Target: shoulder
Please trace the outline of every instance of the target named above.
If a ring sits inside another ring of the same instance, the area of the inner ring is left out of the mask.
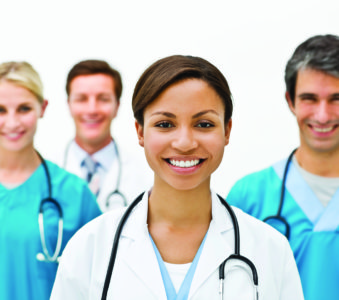
[[[235,213],[239,222],[240,229],[246,236],[250,236],[255,244],[255,240],[264,243],[269,243],[270,245],[274,245],[274,247],[278,248],[282,246],[284,247],[288,246],[288,242],[285,236],[283,235],[271,226],[244,212],[240,209],[236,207],[232,206]]]
[[[67,180],[70,184],[74,184],[82,186],[86,186],[87,184],[85,181],[74,174],[69,172],[58,165],[48,160],[45,160],[47,166],[53,181],[53,183],[63,183]]]
[[[94,261],[98,260],[100,261],[110,257],[110,252],[113,242],[117,226],[126,208],[121,208],[107,212],[90,221],[80,228],[68,242],[63,252],[60,266],[71,274],[76,274],[79,267],[81,265],[85,262],[85,264],[90,266]],[[106,266],[108,264],[107,260]]]
[[[227,197],[229,199],[235,196],[240,197],[250,193],[256,193],[267,189],[268,183],[271,187],[274,185],[280,185],[280,179],[275,169],[275,164],[270,166],[266,168],[249,174],[243,177],[237,181],[232,187]]]
[[[90,241],[99,240],[104,237],[108,237],[115,233],[116,228],[122,216],[126,209],[126,207],[118,208],[114,210],[105,213],[101,215],[84,225],[72,238],[66,248],[72,248],[76,244],[78,248],[80,243],[85,244]]]
[[[91,205],[97,206],[95,197],[92,193],[88,187],[87,182],[75,175],[63,169],[57,165],[49,161],[45,161],[50,174],[50,178],[52,186],[52,192],[53,196],[59,199],[59,201],[66,203],[71,206],[80,208],[79,205],[85,209],[89,211],[94,207]]]

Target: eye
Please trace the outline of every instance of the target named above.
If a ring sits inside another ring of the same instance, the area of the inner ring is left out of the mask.
[[[78,103],[85,102],[87,99],[87,97],[83,96],[78,96],[70,99],[72,100],[70,101],[76,102],[80,102]]]
[[[313,102],[317,100],[317,99],[316,95],[308,93],[306,93],[299,96],[299,98],[300,100],[305,101],[309,101]]]
[[[332,96],[331,101],[333,101],[338,102],[339,100],[339,94],[336,94]]]
[[[98,100],[102,102],[111,102],[112,98],[110,96],[106,95],[102,95],[98,97]]]
[[[165,121],[160,121],[162,122],[158,122],[155,126],[156,127],[163,128],[167,128],[165,129],[169,128],[172,128],[173,126],[174,125],[169,122]]]
[[[4,107],[0,107],[0,114],[6,113],[6,109]]]
[[[198,123],[197,126],[197,127],[202,128],[210,128],[215,126],[210,122],[206,121],[202,121]]]
[[[21,106],[18,108],[19,113],[20,112],[25,113],[30,111],[33,109],[29,106],[25,105]]]

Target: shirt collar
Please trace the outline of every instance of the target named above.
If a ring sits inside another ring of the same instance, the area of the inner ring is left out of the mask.
[[[106,171],[108,171],[114,160],[117,156],[117,153],[115,144],[112,140],[108,145],[93,154],[92,157],[95,161],[99,163],[100,167],[101,167]],[[78,159],[80,164],[84,161],[85,157],[89,154],[83,149],[73,140],[71,145],[73,149],[75,155]]]
[[[108,171],[110,168],[114,160],[117,156],[117,154],[115,144],[112,140],[108,145],[96,152],[92,155],[92,158],[99,163],[102,168],[106,171]]]

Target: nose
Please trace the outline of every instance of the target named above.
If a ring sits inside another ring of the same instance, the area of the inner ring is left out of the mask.
[[[91,97],[91,99],[90,97],[87,103],[87,109],[89,113],[96,113],[97,111],[98,105],[97,101],[95,97]]]
[[[179,151],[183,153],[186,153],[191,151],[197,148],[198,144],[198,142],[192,129],[185,127],[181,127],[183,128],[179,128],[172,134],[174,134],[174,138],[172,143],[172,147]]]
[[[320,101],[316,108],[315,116],[317,121],[322,124],[324,124],[331,120],[331,110],[330,103],[329,103],[326,101]]]
[[[5,119],[5,128],[12,130],[15,129],[20,126],[20,121],[18,115],[15,113],[8,113]]]

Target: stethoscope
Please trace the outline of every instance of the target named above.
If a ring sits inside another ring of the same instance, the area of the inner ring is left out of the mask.
[[[116,154],[118,161],[118,173],[116,185],[116,188],[108,194],[105,201],[105,205],[107,209],[110,207],[110,203],[115,202],[117,198],[120,198],[120,202],[124,205],[122,206],[127,206],[128,204],[127,199],[123,193],[119,190],[121,178],[122,170],[122,164],[120,155],[116,141],[113,142]],[[63,164],[63,168],[66,169],[66,167],[68,159],[70,147],[73,141],[72,139],[67,145],[64,154]]]
[[[240,254],[240,232],[238,222],[235,214],[233,210],[229,205],[222,197],[218,195],[218,197],[221,203],[227,210],[231,218],[233,224],[234,230],[234,240],[235,244],[234,249],[234,254],[231,254],[219,267],[219,291],[220,299],[223,299],[224,293],[225,267],[226,264],[231,260],[237,259],[245,263],[251,270],[254,287],[254,299],[259,300],[258,289],[258,277],[256,268],[252,261],[245,257]],[[143,192],[129,205],[126,211],[123,215],[117,227],[112,247],[111,254],[107,271],[104,284],[101,300],[105,300],[107,297],[108,290],[115,262],[118,248],[119,241],[121,234],[123,228],[127,220],[135,206],[141,201],[143,197]]]
[[[292,151],[287,160],[284,170],[282,183],[281,188],[280,198],[279,207],[276,215],[272,215],[267,217],[263,219],[263,222],[267,222],[271,220],[278,220],[285,227],[285,231],[283,232],[287,239],[289,239],[290,235],[290,225],[287,221],[281,214],[283,206],[284,201],[285,191],[286,190],[285,185],[289,168],[291,162],[294,154],[296,152],[297,148]]]
[[[41,243],[43,252],[39,252],[36,256],[38,261],[47,262],[52,262],[59,263],[62,242],[63,232],[63,214],[62,209],[60,205],[56,200],[52,198],[52,190],[51,179],[49,171],[46,163],[42,156],[37,152],[42,164],[46,177],[48,188],[48,197],[44,199],[40,202],[38,221]],[[55,250],[53,254],[51,255],[48,250],[46,243],[44,228],[44,206],[48,203],[53,204],[55,207],[59,215],[58,226],[57,241]]]

